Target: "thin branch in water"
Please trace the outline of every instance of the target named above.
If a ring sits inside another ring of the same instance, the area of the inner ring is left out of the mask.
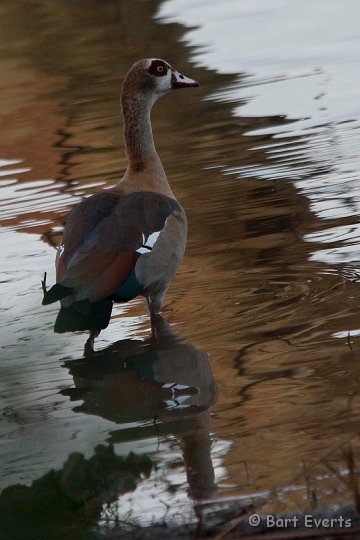
[[[317,508],[317,497],[316,492],[312,485],[311,484],[310,477],[307,471],[307,468],[304,460],[301,458],[302,467],[304,472],[305,483],[306,483],[307,498],[310,504],[311,509],[314,510]]]
[[[349,472],[349,486],[352,492],[356,509],[359,514],[360,511],[360,493],[358,479],[358,475],[356,469],[354,454],[353,449],[351,444],[349,444],[347,450],[342,452],[346,460]]]
[[[250,475],[247,463],[246,461],[243,461],[246,477],[246,485],[249,486],[251,485]]]
[[[157,420],[157,416],[154,416],[153,419],[155,429],[158,441],[157,451],[159,451],[160,447],[160,434],[158,428]]]
[[[43,292],[44,298],[47,292],[47,288],[46,283],[47,274],[48,273],[44,272],[44,276],[42,281],[41,282]]]

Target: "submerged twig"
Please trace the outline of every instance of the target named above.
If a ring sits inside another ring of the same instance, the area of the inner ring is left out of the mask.
[[[348,332],[347,337],[347,344],[351,351],[353,350],[351,342],[351,337],[350,332]]]
[[[312,510],[315,510],[317,506],[317,497],[315,489],[312,487],[310,477],[307,472],[307,468],[304,460],[301,458],[302,467],[304,472],[304,476],[306,485],[307,497],[309,503]]]
[[[232,519],[227,522],[223,525],[218,533],[214,536],[213,540],[221,540],[223,539],[241,524],[244,520],[245,515],[249,512],[248,511],[244,509],[236,516]]]
[[[46,283],[47,274],[48,273],[44,272],[44,276],[42,281],[41,282],[43,292],[44,298],[47,292],[47,288]]]
[[[349,443],[347,450],[344,450],[343,453],[345,460],[346,460],[349,472],[349,486],[352,492],[356,509],[359,514],[360,510],[360,493],[358,479],[358,475],[356,469],[354,454],[353,449],[351,443]]]
[[[247,461],[243,461],[246,477],[246,485],[249,486],[251,485],[249,470],[248,468]]]
[[[157,420],[157,416],[155,415],[153,418],[153,422],[155,429],[157,437],[157,451],[159,451],[160,445],[160,434],[158,428]]]

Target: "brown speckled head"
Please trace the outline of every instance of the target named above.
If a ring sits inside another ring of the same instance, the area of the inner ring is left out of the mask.
[[[159,59],[144,59],[135,63],[128,72],[125,78],[123,87],[122,100],[129,99],[137,94],[148,94],[151,101],[151,106],[155,102],[157,98],[174,88],[198,86],[197,82],[186,77],[177,71],[166,61]]]
[[[175,88],[198,86],[197,82],[184,76],[171,67],[166,61],[159,59],[144,59],[135,63],[127,73],[124,81],[121,99],[124,119],[124,132],[129,161],[130,169],[138,171],[143,169],[146,165],[146,161],[152,156],[156,154],[152,136],[150,120],[150,109],[160,96]]]

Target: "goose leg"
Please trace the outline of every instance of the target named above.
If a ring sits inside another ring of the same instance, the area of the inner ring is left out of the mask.
[[[84,356],[86,357],[90,357],[93,355],[94,351],[94,342],[96,337],[100,334],[100,330],[92,330],[88,339],[85,344],[84,349]]]
[[[150,314],[151,326],[152,334],[155,339],[158,337],[158,331],[159,319],[162,319],[160,313],[165,293],[159,294],[147,297],[147,301]]]
[[[155,342],[156,341],[164,340],[164,338],[174,336],[171,330],[171,327],[167,321],[159,313],[151,318],[151,322],[152,336]]]
[[[161,323],[162,317],[160,314],[156,313],[152,314],[151,312],[150,315],[152,336],[156,341],[159,337],[160,332],[159,330],[159,326]]]

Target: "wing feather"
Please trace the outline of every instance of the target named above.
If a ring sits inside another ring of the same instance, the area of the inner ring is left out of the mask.
[[[173,199],[150,192],[140,192],[123,195],[109,190],[85,199],[70,215],[65,230],[62,244],[57,256],[57,282],[74,290],[74,299],[78,301],[86,298],[94,302],[110,296],[129,276],[141,254],[152,248],[169,215],[180,210],[179,204]]]

